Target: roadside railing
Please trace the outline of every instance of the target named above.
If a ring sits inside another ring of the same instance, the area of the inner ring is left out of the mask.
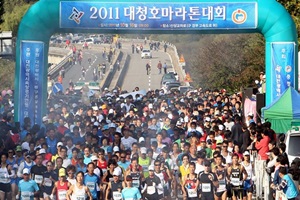
[[[70,51],[63,59],[60,63],[57,64],[53,64],[53,65],[49,67],[48,74],[49,76],[50,74],[51,79],[56,78],[58,75],[61,68],[69,62],[69,58],[72,56],[72,52]]]

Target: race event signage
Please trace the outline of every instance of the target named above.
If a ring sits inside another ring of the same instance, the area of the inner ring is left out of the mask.
[[[43,85],[44,63],[44,42],[25,41],[21,41],[20,71],[19,84],[20,89],[19,92],[19,108],[18,113],[22,124],[24,117],[30,117],[32,124],[41,124],[42,107],[43,99]]]
[[[271,51],[272,61],[271,66],[271,81],[273,85],[271,93],[272,95],[272,99],[274,100],[282,94],[287,88],[291,86],[294,87],[295,73],[294,75],[295,67],[295,43],[293,42],[282,42],[278,43],[272,43],[271,46],[272,46]]]
[[[145,2],[141,3],[137,2],[89,2],[63,1],[60,4],[60,28],[102,29],[146,30],[207,30],[230,29],[253,29],[257,28],[257,3],[253,2],[242,2],[244,3],[235,2],[225,3],[221,2],[216,3],[212,2],[208,3],[194,2],[179,3],[159,2]]]

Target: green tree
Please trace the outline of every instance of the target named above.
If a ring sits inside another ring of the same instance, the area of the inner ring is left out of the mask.
[[[292,17],[296,25],[298,33],[298,42],[300,42],[300,10],[300,1],[298,0],[276,0],[283,5]]]
[[[5,12],[3,16],[3,20],[5,21],[1,24],[1,29],[4,30],[8,30],[12,31],[14,36],[18,35],[17,34],[19,24],[22,18],[26,12],[27,10],[30,6],[30,4],[22,4],[24,5],[14,7],[12,11],[10,12]]]

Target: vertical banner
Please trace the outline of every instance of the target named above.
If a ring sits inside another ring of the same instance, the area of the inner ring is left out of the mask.
[[[281,42],[279,43],[272,43],[271,46],[271,55],[272,59],[271,70],[271,79],[272,83],[271,94],[272,99],[271,102],[273,101],[283,93],[287,88],[291,86],[294,87],[295,85],[295,43],[293,42]]]
[[[42,116],[43,96],[43,85],[44,63],[44,42],[28,41],[21,41],[20,58],[20,63],[19,92],[19,108],[18,112],[21,125],[23,125],[23,119],[28,116],[31,120],[31,125],[36,124],[41,124],[42,120]]]

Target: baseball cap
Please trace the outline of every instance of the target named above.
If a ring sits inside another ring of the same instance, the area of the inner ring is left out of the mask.
[[[41,148],[39,151],[39,155],[42,154],[46,154],[46,152],[44,148]]]
[[[92,156],[91,157],[91,161],[99,160],[98,159],[98,157],[94,155]]]
[[[248,116],[253,117],[253,113],[251,111],[250,113],[249,111]]]
[[[63,143],[62,142],[58,142],[57,145],[57,147],[62,146],[63,146]]]
[[[251,154],[247,151],[246,151],[242,154],[245,156],[247,156]]]
[[[201,137],[200,140],[200,142],[206,142],[205,138],[203,137]]]
[[[154,165],[150,165],[148,168],[149,171],[154,171]]]
[[[118,146],[114,146],[113,148],[113,152],[119,152],[120,150]]]
[[[102,127],[102,131],[107,130],[109,130],[109,125],[107,124]]]
[[[113,172],[113,176],[120,176],[121,175],[120,170],[116,170],[116,168]]]
[[[59,177],[66,176],[66,173],[64,168],[60,168],[59,171]]]
[[[21,146],[17,146],[16,149],[16,151],[22,151],[22,147]]]
[[[24,168],[23,170],[23,174],[30,174],[30,172],[28,168]]]
[[[144,137],[140,137],[139,139],[139,143],[144,142],[145,141]]]
[[[219,125],[218,126],[219,130],[224,130],[224,126],[221,124]]]
[[[44,122],[48,121],[48,117],[46,116],[45,115],[42,119],[43,123]]]
[[[147,152],[147,148],[145,147],[141,147],[140,152],[141,150],[141,154],[146,154]]]
[[[206,117],[205,120],[206,122],[210,122],[211,121],[210,117]]]

